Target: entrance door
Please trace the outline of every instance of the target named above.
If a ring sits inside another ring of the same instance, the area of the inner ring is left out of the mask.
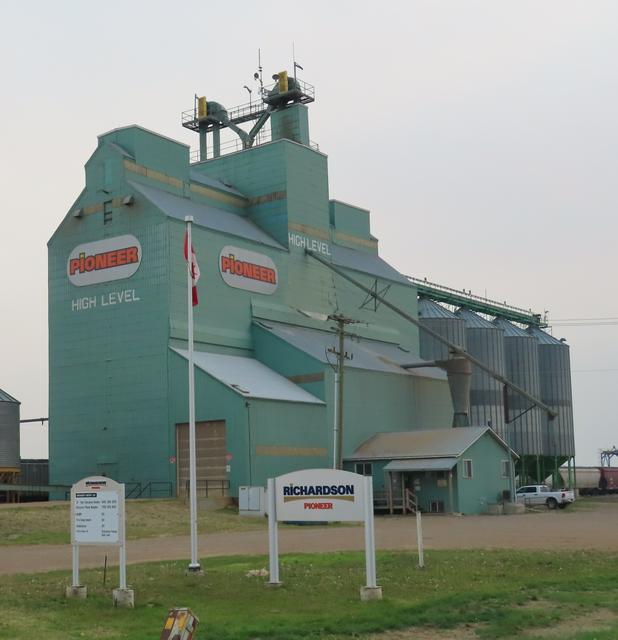
[[[226,421],[196,422],[196,454],[197,496],[201,498],[227,496],[229,485],[226,470]],[[187,498],[189,481],[189,424],[178,424],[176,428],[177,474],[177,496]]]

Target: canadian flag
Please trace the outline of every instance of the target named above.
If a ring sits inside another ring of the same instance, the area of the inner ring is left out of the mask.
[[[192,244],[191,249],[191,268],[192,290],[192,302],[193,306],[199,305],[198,304],[197,283],[200,276],[200,270],[197,261],[195,251]],[[185,231],[184,246],[184,256],[186,261],[189,262],[188,253],[188,233]]]

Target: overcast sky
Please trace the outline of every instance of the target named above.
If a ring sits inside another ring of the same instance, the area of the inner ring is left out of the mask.
[[[3,196],[0,223],[0,387],[20,399],[22,418],[47,416],[47,241],[84,185],[83,165],[96,146],[98,133],[134,122],[197,147],[197,137],[180,127],[180,111],[192,107],[195,92],[230,106],[246,101],[260,47],[266,76],[291,65],[292,41],[306,80],[316,86],[316,103],[310,106],[311,137],[329,157],[331,197],[372,209],[372,232],[379,238],[381,255],[402,272],[541,312],[548,311],[550,319],[618,317],[616,286],[618,95],[618,2],[574,0],[350,2],[345,1],[198,3],[62,0],[2,1],[0,8],[1,101],[0,106],[0,172]],[[618,324],[575,327],[556,326],[552,332],[571,344],[578,464],[598,464],[598,450],[618,443],[615,397],[618,383]],[[46,433],[39,425],[22,428],[22,457],[47,456]]]

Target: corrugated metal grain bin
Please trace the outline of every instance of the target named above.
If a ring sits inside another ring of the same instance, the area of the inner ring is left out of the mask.
[[[536,398],[540,398],[538,343],[535,338],[524,330],[502,318],[496,318],[493,323],[504,332],[505,357],[507,378]],[[530,400],[508,389],[507,394],[507,410],[509,422],[507,428],[509,442],[514,450],[521,455],[541,455],[542,451],[541,433],[542,411],[537,407],[531,408]]]
[[[420,298],[418,304],[418,313],[420,324],[437,333],[451,342],[465,349],[466,345],[466,326],[463,320],[436,302],[425,298]],[[441,343],[424,331],[420,331],[420,357],[426,360],[445,360],[451,357],[447,346]]]
[[[537,327],[528,327],[527,332],[537,340],[540,381],[540,399],[558,412],[558,416],[550,421],[545,413],[542,414],[541,426],[542,451],[545,456],[570,457],[575,455],[570,360],[569,345],[555,338]]]
[[[0,389],[0,472],[19,472],[20,464],[19,438],[20,418],[20,405],[19,401]]]
[[[473,366],[470,396],[470,425],[491,426],[498,435],[508,442],[504,417],[504,406],[502,385],[487,373]],[[472,355],[503,376],[506,374],[503,331],[490,322],[467,309],[462,308],[457,311],[455,315],[465,321],[467,350]]]

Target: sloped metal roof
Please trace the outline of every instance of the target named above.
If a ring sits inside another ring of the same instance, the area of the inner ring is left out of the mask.
[[[241,396],[250,398],[322,405],[326,403],[253,358],[195,351],[194,356],[194,362],[196,366]],[[175,353],[188,360],[188,350],[172,348]]]
[[[334,264],[342,267],[369,274],[385,279],[405,284],[411,286],[410,281],[377,255],[332,244],[332,260]]]
[[[6,402],[18,404],[22,404],[19,401],[1,389],[0,390],[0,402]]]
[[[496,326],[504,331],[505,337],[520,337],[531,338],[530,334],[523,329],[513,324],[507,320],[503,318],[496,318],[493,322]]]
[[[499,328],[491,322],[483,318],[477,314],[465,308],[461,308],[455,312],[456,316],[466,321],[466,328],[477,328],[499,330]]]
[[[507,451],[509,446],[488,427],[460,427],[454,428],[384,433],[378,433],[363,443],[346,459],[353,460],[374,460],[392,459],[396,460],[430,458],[456,458],[460,456],[488,431]]]
[[[345,367],[437,379],[446,381],[446,374],[441,369],[434,367],[424,367],[407,370],[402,368],[402,364],[424,363],[423,360],[402,349],[395,344],[361,338],[346,336],[344,340],[344,349],[352,358],[345,362]],[[256,324],[298,349],[306,353],[320,362],[326,363],[330,361],[326,357],[328,349],[338,348],[338,339],[335,333],[310,328],[270,321],[260,320]]]
[[[386,465],[383,470],[390,471],[402,471],[406,472],[415,471],[445,471],[450,470],[457,464],[457,458],[418,458],[420,459],[398,460],[393,460]]]
[[[457,319],[454,313],[453,313],[438,303],[426,298],[420,298],[418,302],[418,312],[419,318],[438,318]]]
[[[556,338],[545,331],[533,326],[531,326],[525,331],[530,335],[537,339],[541,344],[560,345],[564,346],[568,346],[566,343]]]
[[[234,213],[216,207],[195,202],[187,198],[184,198],[156,188],[132,181],[129,181],[132,187],[166,215],[184,222],[185,216],[193,216],[196,225],[239,237],[258,243],[280,249],[285,248],[267,234],[250,220]]]
[[[247,198],[247,196],[236,189],[227,185],[222,182],[193,169],[189,171],[190,179],[194,182],[220,190],[243,198]]]

